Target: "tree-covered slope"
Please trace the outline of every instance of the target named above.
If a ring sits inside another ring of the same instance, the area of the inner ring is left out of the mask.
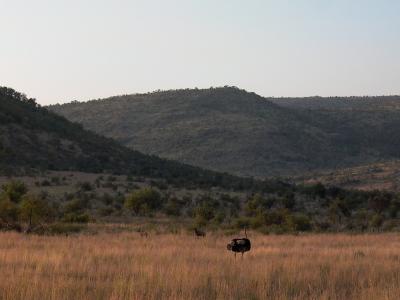
[[[361,164],[366,164],[400,158],[400,136],[397,129],[400,128],[400,96],[378,96],[376,97],[332,97],[324,98],[320,97],[302,98],[272,99],[275,103],[283,107],[294,110],[302,114],[307,115],[312,118],[317,126],[333,137],[333,143],[336,149],[341,148],[347,148],[351,159],[361,158]]]
[[[254,182],[249,179],[243,179],[226,174],[222,174],[147,155],[127,148],[112,140],[83,129],[81,125],[72,122],[36,104],[35,99],[30,99],[10,88],[0,87],[0,174],[25,172],[30,169],[41,170],[69,170],[98,173],[104,172],[152,177],[164,179],[169,183],[191,185],[195,187],[220,185],[219,186],[240,188],[245,186],[250,187]]]
[[[331,113],[293,104],[292,99],[269,99],[232,87],[221,88],[165,91],[152,93],[121,96],[83,103],[74,102],[69,104],[50,106],[51,110],[73,121],[81,123],[84,127],[114,139],[136,150],[220,171],[230,172],[238,175],[265,176],[288,176],[317,170],[336,169],[395,158],[400,155],[400,144],[395,130],[400,124],[400,114],[386,110],[382,112],[376,109],[358,114],[350,110]]]

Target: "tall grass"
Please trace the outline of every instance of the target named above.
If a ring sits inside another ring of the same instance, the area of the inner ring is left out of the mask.
[[[151,235],[147,238],[142,238],[136,233],[124,233],[115,234],[81,235],[66,237],[53,237],[31,236],[14,233],[0,233],[0,299],[7,299],[400,299],[400,237],[395,234],[367,235],[343,235],[271,236],[252,235],[253,249],[241,259],[226,251],[226,244],[230,238],[220,235],[211,235],[201,240],[184,234],[172,235]]]

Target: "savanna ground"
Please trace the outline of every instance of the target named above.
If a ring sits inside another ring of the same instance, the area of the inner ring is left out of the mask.
[[[236,258],[225,249],[231,237],[217,233],[209,233],[206,238],[196,238],[186,233],[174,234],[151,234],[147,237],[141,237],[139,233],[126,231],[117,233],[103,232],[91,235],[85,234],[66,236],[44,236],[26,235],[10,232],[0,233],[0,299],[7,299],[400,299],[400,236],[396,234],[347,235],[343,234],[281,235],[261,235],[250,232],[253,249],[241,259],[240,255]]]

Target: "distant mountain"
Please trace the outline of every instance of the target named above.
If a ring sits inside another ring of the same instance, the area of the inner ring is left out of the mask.
[[[197,187],[202,186],[222,186],[227,188],[250,187],[254,181],[202,169],[148,155],[126,148],[115,141],[83,129],[81,125],[73,123],[64,118],[38,105],[35,101],[12,89],[0,86],[0,175],[29,172],[31,170],[66,170],[98,173],[103,172],[151,177],[165,179],[168,183],[186,185]]]
[[[385,160],[400,158],[400,137],[397,133],[400,123],[399,97],[355,98],[265,98],[234,87],[221,88],[161,91],[145,94],[126,95],[81,103],[75,102],[67,104],[50,106],[49,109],[100,134],[113,138],[132,149],[198,166],[240,175],[263,177],[268,176],[291,176],[314,171],[337,169]]]

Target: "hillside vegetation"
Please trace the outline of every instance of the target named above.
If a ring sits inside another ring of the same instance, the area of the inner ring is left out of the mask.
[[[126,148],[113,140],[83,129],[81,125],[70,121],[38,105],[35,100],[30,98],[9,88],[0,87],[0,175],[22,174],[37,170],[66,170],[99,173],[103,172],[161,178],[171,184],[181,185],[185,184],[205,187],[218,186],[241,188],[248,187],[254,184],[254,181],[224,174],[213,172],[148,155]]]
[[[50,106],[51,110],[81,124],[86,128],[115,139],[125,145],[148,154],[153,154],[206,168],[238,174],[261,177],[270,176],[292,176],[314,171],[337,169],[400,158],[400,137],[397,133],[400,123],[400,97],[350,98],[266,98],[232,87],[219,88],[163,91],[145,94],[126,95],[91,101],[84,103],[73,102],[68,104]]]
[[[358,232],[383,231],[400,231],[400,195],[391,192],[346,190],[334,187],[326,187],[320,183],[306,186],[267,182],[259,185],[257,190],[249,188],[242,191],[235,191],[225,188],[177,187],[167,184],[164,180],[122,175],[116,176],[109,174],[96,174],[61,171],[52,171],[31,177],[27,176],[9,178],[0,176],[0,229],[9,229],[22,230],[27,227],[50,231],[61,222],[64,227],[66,223],[108,222],[131,222],[138,219],[153,222],[166,219],[171,231],[179,227],[190,228],[198,227],[208,230],[233,230],[245,227],[264,233],[277,233],[310,231],[329,232],[347,231]],[[37,219],[27,223],[27,206],[35,209]]]
[[[294,181],[300,184],[314,184],[319,182],[331,186],[338,186],[349,189],[370,190],[383,190],[400,192],[400,161],[398,160],[369,164],[356,167],[342,169],[333,171],[323,172],[317,172],[313,174],[307,174],[293,178]]]
[[[166,218],[184,220],[189,225],[201,227],[230,229],[248,227],[265,233],[274,232],[278,233],[305,231],[347,231],[398,230],[400,226],[398,215],[400,210],[399,194],[391,192],[346,190],[332,186],[327,187],[319,183],[305,186],[288,183],[278,179],[256,180],[210,171],[147,155],[124,147],[113,140],[99,136],[36,104],[34,100],[7,88],[1,88],[0,93],[0,142],[2,146],[0,161],[0,172],[7,176],[0,178],[0,229],[31,230],[37,228],[44,229],[59,223],[102,221],[129,221],[133,218]],[[251,103],[258,108],[247,107],[252,120],[257,110],[262,120],[268,113],[267,123],[278,115],[285,113],[285,109],[261,99],[252,93]],[[227,106],[235,117],[239,112],[239,104],[243,102],[234,95],[248,95],[248,93],[230,88],[232,98],[213,98],[208,104],[215,110],[215,102],[220,103],[221,111],[225,112]],[[198,103],[193,98],[190,105],[198,105],[197,114],[203,110],[208,114],[207,97],[202,97]],[[286,123],[293,126],[301,120],[295,115]],[[226,89],[219,89],[216,93],[211,90],[201,92],[216,95],[226,93]],[[311,140],[319,134],[314,132],[306,137]],[[188,91],[189,97],[195,91]]]

